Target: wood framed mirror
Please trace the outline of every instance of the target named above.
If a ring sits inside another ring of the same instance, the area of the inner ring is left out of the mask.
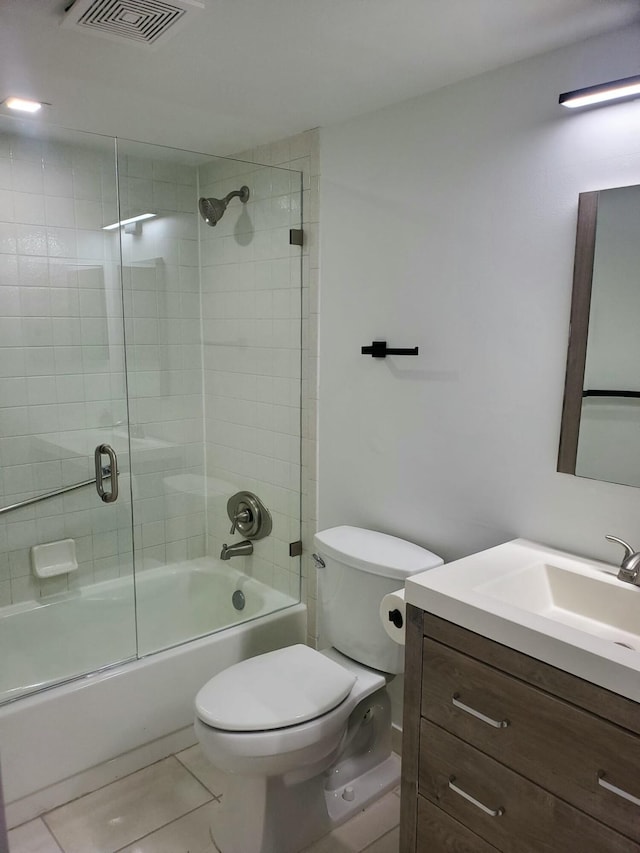
[[[640,487],[640,185],[581,193],[579,198],[570,329],[557,471],[564,473]]]

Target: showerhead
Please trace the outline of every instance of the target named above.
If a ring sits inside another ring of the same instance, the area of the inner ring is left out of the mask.
[[[200,213],[205,222],[211,226],[215,226],[223,215],[226,209],[226,203],[222,200],[214,198],[209,198],[201,197],[198,204]]]
[[[209,226],[215,226],[223,216],[229,202],[233,197],[239,197],[241,202],[245,203],[248,201],[250,194],[249,188],[245,185],[239,190],[228,193],[223,199],[209,198],[201,197],[198,203],[199,211],[202,217]]]

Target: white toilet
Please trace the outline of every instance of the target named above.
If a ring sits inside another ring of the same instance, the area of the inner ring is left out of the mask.
[[[403,647],[393,642],[383,628],[378,609],[384,595],[403,586],[408,576],[443,564],[441,558],[414,544],[377,532],[342,525],[316,534],[319,597],[318,612],[322,637],[332,646],[320,652],[299,644],[242,661],[213,677],[196,695],[196,733],[204,753],[211,763],[230,775],[219,818],[211,832],[221,853],[296,853],[398,784],[400,775],[399,758],[391,752],[391,710],[386,685],[404,666]]]

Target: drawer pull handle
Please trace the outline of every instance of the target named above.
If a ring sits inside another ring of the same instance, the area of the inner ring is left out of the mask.
[[[488,807],[473,797],[455,784],[455,776],[450,776],[448,783],[448,787],[457,794],[478,808],[486,814],[492,817],[498,817],[504,815],[504,808],[492,809]]]
[[[456,707],[495,728],[506,728],[509,724],[509,720],[495,720],[470,707],[459,700],[459,694],[455,693],[452,697],[452,704]]]
[[[598,774],[598,784],[602,787],[616,795],[640,807],[640,798],[639,798],[608,782],[604,777],[604,772],[600,771]]]

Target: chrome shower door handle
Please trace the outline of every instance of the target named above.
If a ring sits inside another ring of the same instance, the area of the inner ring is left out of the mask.
[[[117,457],[113,448],[108,444],[101,444],[96,447],[94,455],[96,478],[96,490],[102,501],[106,503],[111,503],[116,501],[118,497],[118,476]],[[109,472],[110,490],[105,492],[103,481],[102,454],[109,456]]]

